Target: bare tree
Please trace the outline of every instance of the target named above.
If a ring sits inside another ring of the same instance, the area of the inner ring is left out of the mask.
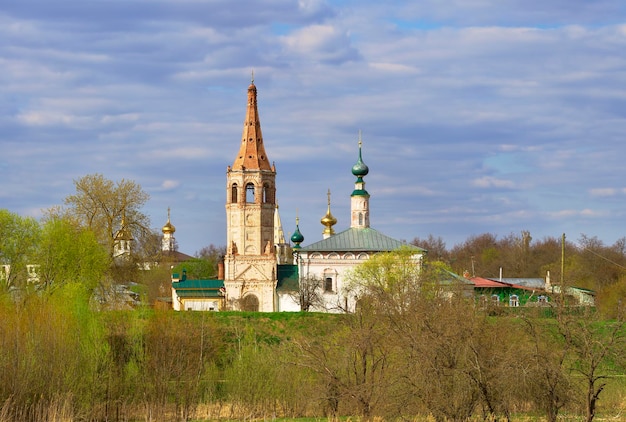
[[[101,242],[108,247],[109,251],[113,255],[113,247],[116,233],[121,229],[129,230],[136,240],[150,235],[149,220],[147,216],[141,212],[141,207],[149,200],[149,195],[136,182],[123,179],[117,182],[106,179],[102,174],[91,174],[74,181],[76,193],[65,198],[66,213],[77,221],[83,226],[93,231]]]
[[[591,308],[585,307],[577,310],[561,309],[557,318],[559,331],[570,354],[571,370],[583,380],[581,387],[583,392],[586,415],[586,421],[591,422],[596,414],[597,404],[601,394],[614,372],[611,362],[623,360],[626,347],[626,333],[624,329],[623,311],[620,309],[618,313],[618,320],[612,322],[600,320],[595,310]]]
[[[313,276],[305,277],[299,280],[299,285],[297,290],[293,290],[289,293],[292,300],[300,305],[300,311],[307,312],[314,309],[318,310],[323,309],[324,305],[323,290],[322,280],[320,278]]]
[[[530,347],[526,352],[526,356],[520,360],[530,363],[521,374],[525,375],[521,379],[527,395],[541,408],[545,411],[548,422],[555,422],[561,409],[572,400],[572,385],[566,371],[566,359],[568,351],[558,340],[555,334],[553,321],[540,319],[541,318],[524,318],[525,325],[530,343]]]

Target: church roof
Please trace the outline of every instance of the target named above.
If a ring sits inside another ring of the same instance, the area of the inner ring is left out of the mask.
[[[364,251],[379,252],[395,250],[403,246],[408,246],[404,242],[394,239],[370,227],[364,228],[350,228],[327,238],[309,245],[301,248],[302,252],[323,251]],[[415,247],[417,251],[424,252],[422,248]]]

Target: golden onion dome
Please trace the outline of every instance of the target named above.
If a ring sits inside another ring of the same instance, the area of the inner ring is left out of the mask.
[[[325,234],[334,234],[334,229],[331,227],[333,226],[337,223],[337,219],[332,215],[330,208],[330,188],[328,191],[328,207],[326,215],[320,220],[321,224],[326,227],[325,228],[323,232]]]
[[[337,223],[337,219],[330,213],[330,210],[329,209],[327,213],[321,220],[321,224],[327,227],[331,227]]]
[[[169,221],[162,227],[162,231],[164,234],[169,233],[171,233],[170,234],[175,232],[175,228]]]
[[[162,228],[162,232],[165,234],[173,234],[175,231],[176,230],[174,225],[171,224],[170,219],[170,209],[168,206],[168,218],[166,223]]]

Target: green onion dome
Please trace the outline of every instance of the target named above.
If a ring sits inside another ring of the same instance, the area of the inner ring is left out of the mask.
[[[359,142],[359,154],[357,163],[352,167],[352,173],[354,176],[361,177],[365,176],[368,174],[369,170],[368,166],[364,163],[362,159],[361,148],[362,144],[360,140]]]

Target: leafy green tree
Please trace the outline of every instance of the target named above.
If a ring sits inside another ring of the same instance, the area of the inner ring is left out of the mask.
[[[33,258],[38,264],[38,282],[39,286],[51,291],[64,284],[72,282],[83,284],[90,291],[103,280],[110,264],[110,257],[105,249],[97,240],[93,231],[75,226],[70,220],[61,218],[49,218],[43,225],[40,239],[37,245],[37,250]]]
[[[188,279],[217,279],[217,268],[213,262],[209,260],[201,258],[193,258],[176,265],[172,270],[172,272],[181,274],[185,272]]]
[[[0,209],[0,264],[7,267],[0,267],[0,280],[3,290],[15,288],[24,288],[28,279],[28,274],[26,274],[26,265],[34,263],[34,256],[36,247],[40,234],[40,228],[39,224],[35,219],[28,217],[22,217],[5,209]]]

